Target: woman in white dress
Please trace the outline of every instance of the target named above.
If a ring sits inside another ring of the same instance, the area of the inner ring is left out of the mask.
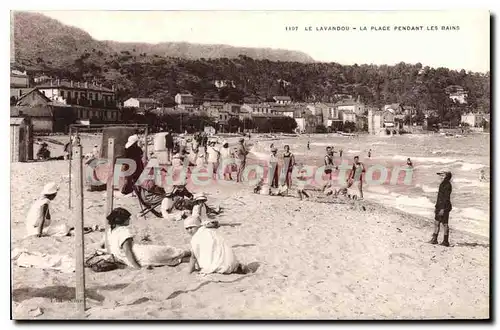
[[[107,217],[109,228],[107,233],[109,250],[116,259],[130,267],[139,268],[146,266],[175,266],[181,263],[183,258],[189,256],[191,252],[173,247],[160,245],[148,245],[136,244],[132,241],[134,236],[131,232],[129,228],[131,214],[125,208],[117,207]]]
[[[190,216],[184,220],[184,226],[188,234],[192,236],[191,241],[191,257],[188,268],[188,273],[191,273],[197,269],[203,274],[218,273],[222,274],[237,273],[246,273],[246,267],[239,263],[231,247],[219,233],[217,229],[209,228],[202,226],[201,220],[199,216]]]

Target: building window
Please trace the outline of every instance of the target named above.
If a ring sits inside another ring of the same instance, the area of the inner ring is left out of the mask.
[[[63,92],[61,89],[60,94],[63,99],[65,95],[64,96],[64,91]]]
[[[95,93],[95,98],[96,102],[98,99],[98,95],[99,94]]]

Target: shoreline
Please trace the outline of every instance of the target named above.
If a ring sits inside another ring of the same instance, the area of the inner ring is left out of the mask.
[[[451,228],[449,248],[428,244],[432,233],[432,221],[370,200],[352,201],[300,201],[295,197],[275,197],[254,194],[251,185],[231,183],[198,187],[193,192],[205,191],[210,206],[222,205],[223,213],[217,218],[223,226],[218,229],[234,250],[240,262],[258,265],[256,273],[244,275],[185,275],[186,264],[137,270],[123,269],[100,273],[86,269],[87,319],[94,319],[276,319],[412,319],[489,318],[489,239]],[[65,255],[74,260],[74,237],[57,238],[49,237],[21,239],[25,234],[24,217],[29,205],[47,181],[59,182],[61,189],[50,210],[55,223],[64,222],[72,226],[73,216],[68,207],[67,161],[11,163],[11,247],[44,253]],[[74,303],[74,274],[35,268],[20,268],[12,261],[12,310],[14,319],[47,319],[72,317],[76,311]],[[190,242],[181,223],[148,216],[144,218],[134,218],[131,225],[137,243],[147,236],[152,244],[163,244],[186,249]],[[85,226],[104,225],[105,192],[84,192]],[[116,191],[114,205],[128,208],[134,216],[140,209],[137,198],[120,196]],[[101,239],[102,233],[92,232],[84,236],[86,256],[92,254],[94,245]],[[37,316],[31,311],[41,308],[43,313]]]

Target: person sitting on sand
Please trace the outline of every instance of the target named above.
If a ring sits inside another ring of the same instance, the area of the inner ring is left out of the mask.
[[[443,179],[439,186],[438,194],[437,199],[435,206],[435,211],[434,232],[431,241],[428,243],[434,244],[438,244],[437,238],[439,234],[440,225],[442,222],[444,229],[444,238],[441,245],[449,247],[449,228],[448,224],[449,218],[449,214],[452,209],[451,198],[452,186],[450,181],[452,177],[452,173],[446,170],[436,173]]]
[[[246,267],[239,263],[231,247],[220,234],[216,229],[202,226],[201,220],[199,216],[191,216],[184,220],[184,226],[186,230],[191,237],[191,256],[188,268],[188,273],[191,273],[197,269],[203,274],[218,273],[222,274],[239,273],[246,273]]]
[[[26,222],[27,236],[35,236],[39,237],[46,236],[68,236],[70,229],[66,224],[55,225],[51,224],[51,215],[49,207],[50,202],[54,200],[57,195],[59,188],[53,181],[45,185],[41,193],[41,197],[34,202],[31,206],[26,217]]]
[[[201,193],[194,194],[193,199],[192,216],[199,216],[203,224],[207,227],[218,227],[218,221],[209,218],[210,215],[217,215],[221,213],[220,206],[216,209],[211,207],[206,204],[207,200],[206,196],[203,192]]]
[[[36,156],[38,160],[49,160],[51,156],[50,152],[47,147],[48,147],[47,143],[43,142],[37,152]]]
[[[130,267],[139,268],[146,266],[161,266],[166,265],[171,266],[175,266],[181,263],[183,258],[190,256],[190,252],[180,249],[168,246],[134,244],[132,235],[129,229],[130,219],[131,215],[129,211],[123,208],[119,207],[114,209],[106,218],[108,220],[109,228],[107,234],[109,251],[119,261]],[[100,247],[105,248],[105,242],[102,242]]]
[[[176,191],[175,187],[170,187],[172,188],[166,190],[160,207],[163,218],[174,221],[179,221],[187,217],[190,213],[185,209],[180,209],[183,207],[179,207],[179,197],[184,198],[176,195]]]

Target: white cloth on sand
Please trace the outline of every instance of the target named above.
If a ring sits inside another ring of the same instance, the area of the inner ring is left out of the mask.
[[[192,252],[196,258],[201,269],[200,272],[205,274],[212,273],[217,273],[228,274],[234,272],[238,268],[239,264],[232,248],[218,232],[216,229],[208,228],[201,226],[193,236],[191,240],[191,244]]]
[[[175,247],[159,245],[152,245],[132,244],[132,250],[141,267],[148,266],[161,266],[165,265],[174,266],[180,264],[184,255],[184,251]],[[128,239],[134,237],[127,226],[120,226],[108,231],[108,238],[110,251],[114,256],[116,258],[129,266],[132,266],[128,260],[122,247],[124,242]]]
[[[48,269],[57,270],[66,273],[71,273],[75,271],[75,260],[66,255],[54,255],[37,252],[30,252],[26,250],[21,250],[16,248],[12,252],[12,259],[18,267],[30,268],[30,267],[42,269]]]

